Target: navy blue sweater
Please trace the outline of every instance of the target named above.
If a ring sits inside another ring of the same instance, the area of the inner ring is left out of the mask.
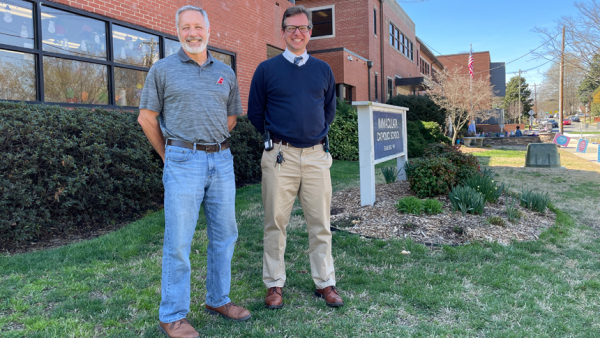
[[[252,80],[248,106],[248,119],[260,133],[264,133],[264,120],[273,138],[284,140],[296,147],[310,147],[322,141],[327,134],[329,125],[334,121],[336,107],[335,82],[333,72],[328,64],[311,56],[303,66],[297,66],[288,61],[282,54],[263,62],[257,67]]]

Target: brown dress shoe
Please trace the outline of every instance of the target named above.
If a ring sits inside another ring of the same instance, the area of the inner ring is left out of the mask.
[[[186,318],[170,323],[165,323],[159,322],[159,328],[161,332],[171,338],[199,338],[199,334],[192,326]]]
[[[216,315],[218,314],[227,319],[238,321],[244,321],[250,318],[251,316],[250,312],[246,309],[242,307],[238,306],[232,302],[229,303],[217,308],[214,308],[208,305],[206,305],[205,313],[206,312],[210,314]]]
[[[271,287],[270,289],[269,287],[267,294],[265,298],[265,302],[266,308],[271,309],[278,309],[283,307],[282,292],[282,288],[280,287]]]
[[[327,305],[333,307],[337,307],[342,306],[344,305],[343,301],[341,297],[338,293],[335,287],[336,286],[328,286],[328,287],[321,289],[317,289],[315,293],[315,296],[326,299],[325,300]]]

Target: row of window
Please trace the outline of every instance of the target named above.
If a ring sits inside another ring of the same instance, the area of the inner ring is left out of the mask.
[[[421,57],[420,60],[420,73],[428,77],[430,76],[430,64]]]
[[[42,1],[0,0],[0,45],[0,100],[33,101],[138,107],[148,69],[162,57],[166,57],[177,52],[181,46],[179,41],[166,35],[114,22],[97,19],[83,12]],[[216,51],[209,47],[213,56],[234,67],[234,55],[223,51]]]
[[[389,41],[390,45],[408,58],[412,61],[414,60],[413,55],[413,42],[409,39],[391,22],[389,26],[390,34]]]

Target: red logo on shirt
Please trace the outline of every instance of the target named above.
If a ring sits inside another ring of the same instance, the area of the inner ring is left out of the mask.
[[[220,77],[217,82],[217,84],[221,84],[219,85],[223,84],[224,80],[222,77]]]

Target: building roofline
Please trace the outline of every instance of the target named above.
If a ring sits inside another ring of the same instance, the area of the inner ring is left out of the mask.
[[[449,54],[439,55],[437,56],[438,58],[443,57],[455,56],[460,55],[468,55],[471,53],[466,52],[464,53]],[[487,51],[482,51],[484,52],[474,52],[471,54],[477,54],[488,53],[488,54],[491,52]]]
[[[420,38],[416,37],[416,41],[419,43],[421,51],[425,52],[426,56],[431,59],[433,63],[437,65],[443,70],[445,67],[429,49],[426,45]]]
[[[396,0],[383,0],[392,10],[406,25],[415,35],[416,37],[416,31],[415,24],[405,11],[402,8]]]

